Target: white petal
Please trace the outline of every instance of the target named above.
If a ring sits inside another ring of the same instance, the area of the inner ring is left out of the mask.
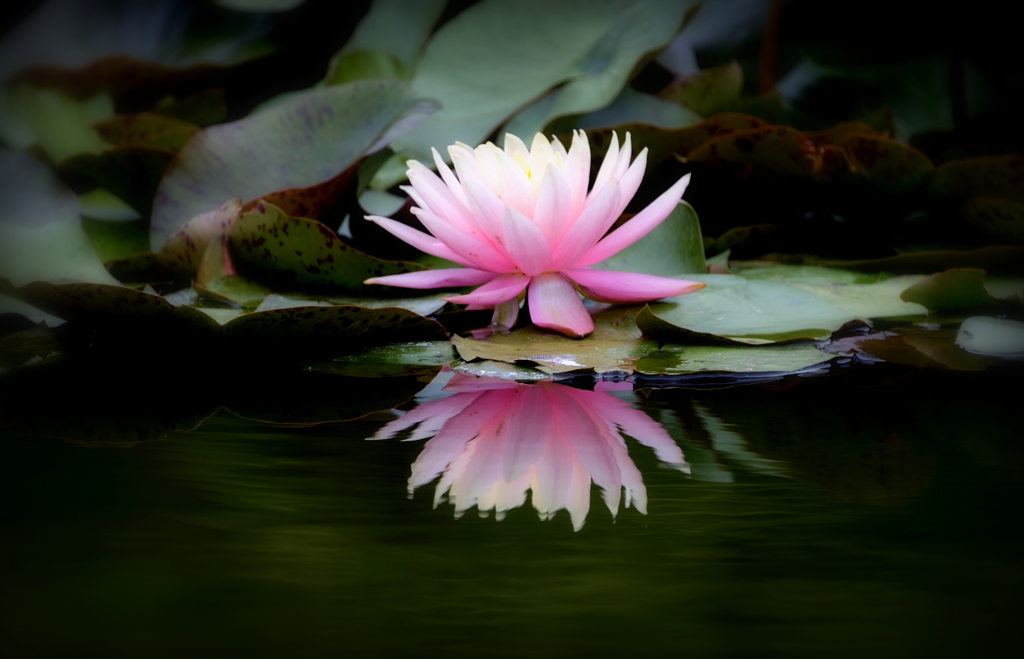
[[[533,216],[535,222],[547,236],[550,244],[557,244],[575,216],[570,185],[564,173],[559,168],[548,168],[540,187]]]
[[[591,154],[588,140],[584,131],[574,131],[572,143],[565,161],[564,171],[571,191],[572,205],[572,213],[577,214],[581,211],[587,196],[591,164]]]
[[[475,268],[476,264],[472,261],[458,254],[434,236],[424,233],[405,224],[389,218],[371,215],[364,218],[376,223],[389,232],[405,242],[428,254],[440,257],[468,267]]]
[[[463,231],[450,222],[427,211],[419,208],[413,208],[412,212],[424,225],[427,229],[453,251],[472,263],[472,267],[482,270],[499,273],[509,272],[515,270],[516,266],[503,252],[496,249],[479,233],[475,235]]]
[[[613,132],[610,145],[596,177],[593,187],[590,192],[590,198],[595,197],[607,184],[612,179],[618,159],[619,151],[619,146],[617,133]]]
[[[588,205],[575,220],[559,241],[554,250],[551,270],[561,270],[578,265],[576,261],[597,243],[616,219],[615,212],[619,203],[619,184],[613,179]]]

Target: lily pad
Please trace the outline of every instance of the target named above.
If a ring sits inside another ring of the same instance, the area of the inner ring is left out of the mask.
[[[934,195],[941,197],[952,197],[964,200],[975,197],[989,197],[1024,202],[1024,157],[1009,155],[963,159],[951,161],[936,168],[929,190]]]
[[[158,253],[160,262],[170,270],[187,273],[196,273],[210,245],[217,237],[229,233],[241,213],[242,207],[241,199],[231,199],[214,209],[200,214],[190,219],[170,236]]]
[[[984,355],[1024,357],[1024,322],[998,318],[978,316],[966,319],[962,324],[956,338],[956,345],[970,352]]]
[[[990,305],[997,302],[984,285],[986,271],[976,268],[956,268],[928,276],[903,292],[901,296],[904,300],[916,302],[929,309],[936,310]]]
[[[55,177],[47,167],[27,154],[0,149],[0,196],[3,205],[0,211],[0,277],[18,285],[37,280],[56,280],[67,279],[112,284],[117,282],[105,269],[80,222],[80,207],[78,198]]]
[[[965,203],[961,210],[962,213],[971,224],[978,229],[997,238],[1018,243],[1024,242],[1024,202],[1012,200],[987,197],[976,197]]]
[[[421,160],[429,159],[431,146],[444,153],[447,146],[457,141],[477,144],[525,105],[564,82],[549,110],[530,124],[508,129],[531,135],[556,117],[593,111],[611,103],[625,85],[640,57],[667,44],[682,24],[685,11],[694,3],[621,0],[575,0],[553,3],[542,0],[484,0],[469,7],[441,27],[427,45],[412,84],[418,94],[439,100],[445,108],[412,132],[394,141],[393,148]]]
[[[857,181],[870,185],[871,189],[889,195],[907,194],[923,189],[927,184],[935,169],[932,163],[924,154],[905,144],[879,134],[852,133],[844,135],[840,134],[834,143],[847,155],[853,168],[848,177],[841,177],[838,182],[848,184]]]
[[[992,274],[1024,274],[1024,246],[1012,246],[996,245],[969,250],[941,249],[902,253],[888,257],[869,259],[825,259],[810,257],[804,259],[804,263],[877,272],[932,273],[952,268],[981,268]]]
[[[965,352],[955,345],[956,330],[947,327],[927,325],[913,325],[880,332],[843,337],[830,342],[822,348],[832,353],[868,355],[870,361],[880,361],[919,368],[937,368],[960,371],[980,371],[986,368],[987,362],[983,359]]]
[[[426,269],[418,263],[383,260],[360,252],[343,243],[334,231],[314,220],[289,217],[280,209],[266,202],[260,202],[252,211],[242,214],[229,231],[231,251],[242,274],[251,273],[251,278],[268,283],[276,282],[289,287],[311,286],[328,289],[360,290],[378,288],[366,286],[363,281],[368,278]]]
[[[440,18],[446,4],[445,0],[422,0],[412,3],[402,0],[374,0],[342,51],[342,54],[361,51],[370,51],[387,54],[409,71],[414,71],[419,57],[436,21]]]
[[[136,114],[119,114],[94,124],[95,130],[102,139],[115,146],[127,146],[150,147],[178,151],[192,135],[201,128],[196,125],[160,114],[143,112]]]
[[[581,341],[530,325],[505,334],[494,334],[483,339],[467,338],[455,336],[452,340],[460,356],[467,361],[480,359],[514,363],[527,362],[535,364],[537,369],[546,373],[560,373],[591,369],[598,373],[617,371],[632,372],[634,361],[655,347],[654,342],[643,339],[630,314],[623,307],[595,316],[595,330]]]
[[[732,172],[745,178],[774,177],[793,177],[810,180],[814,178],[817,168],[816,150],[813,144],[799,132],[789,127],[768,125],[759,128],[737,131],[714,138],[694,149],[687,157],[688,162],[705,163]]]
[[[673,276],[694,273],[707,273],[707,267],[699,222],[694,208],[684,201],[659,225],[643,238],[615,255],[594,266],[598,269],[640,273],[663,276]]]
[[[680,103],[701,115],[708,116],[723,109],[733,100],[740,96],[743,86],[743,71],[739,64],[734,61],[724,65],[703,70],[693,75],[677,80],[661,91],[658,96]]]
[[[155,249],[163,245],[169,236],[191,218],[217,207],[229,199],[240,198],[247,202],[281,191],[307,188],[332,180],[354,165],[360,158],[383,147],[396,135],[408,130],[438,108],[436,103],[413,98],[404,83],[378,80],[358,82],[304,92],[271,108],[238,121],[210,127],[198,132],[179,153],[159,186],[154,204],[151,231],[151,245]]]
[[[683,296],[649,304],[637,314],[636,323],[645,335],[687,343],[715,343],[756,345],[781,341],[818,340],[827,338],[836,330],[858,317],[809,293],[780,282],[752,281],[733,275],[687,275],[687,277],[707,284],[706,288]]]
[[[579,129],[589,130],[632,123],[642,123],[665,128],[677,128],[694,124],[702,120],[701,115],[678,103],[656,96],[639,92],[627,85],[610,105],[584,115],[575,120],[554,123],[551,128],[563,134],[570,124]],[[509,133],[519,129],[515,125],[511,125]]]
[[[98,256],[104,262],[124,258],[139,253],[148,251],[148,228],[144,222],[139,220],[130,222],[98,220],[83,216],[81,220],[81,224]]]
[[[634,371],[642,374],[677,375],[701,372],[760,373],[796,371],[831,361],[835,357],[824,352],[814,345],[801,344],[777,346],[773,345],[754,347],[681,345],[666,344],[637,360]]]
[[[83,153],[64,160],[60,166],[60,172],[65,177],[73,176],[105,189],[124,201],[144,217],[149,217],[155,192],[174,156],[173,151],[149,147],[126,146],[109,148],[99,153]]]

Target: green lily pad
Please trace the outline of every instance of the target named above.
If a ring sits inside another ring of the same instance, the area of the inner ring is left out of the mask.
[[[107,190],[124,201],[144,217],[149,217],[153,204],[153,198],[161,179],[174,157],[174,152],[166,149],[134,146],[125,146],[106,149],[99,153],[83,153],[64,160],[60,165],[60,171],[65,177],[72,176],[92,183]]]
[[[370,51],[388,55],[408,72],[414,71],[422,50],[446,4],[445,0],[419,0],[413,3],[402,0],[374,0],[343,49],[342,54],[364,51]],[[329,72],[328,80],[332,79]]]
[[[986,271],[976,268],[955,268],[931,275],[918,282],[903,292],[901,297],[906,300],[918,303],[929,309],[935,310],[992,305],[997,302],[984,285]]]
[[[396,135],[408,130],[437,108],[437,103],[412,98],[405,83],[375,80],[310,90],[239,121],[213,126],[197,132],[180,152],[160,184],[154,205],[151,229],[151,246],[156,250],[189,219],[219,206],[228,199],[239,198],[249,202],[279,191],[308,188],[330,181],[350,168],[362,157],[383,147]]]
[[[232,254],[243,275],[249,272],[252,279],[268,283],[278,283],[287,287],[299,287],[310,286],[327,289],[364,290],[377,288],[362,284],[367,278],[426,269],[418,263],[383,260],[360,252],[343,243],[335,232],[315,220],[289,217],[277,207],[265,202],[259,202],[253,210],[242,214],[229,231]]]
[[[693,207],[684,201],[659,225],[643,238],[615,255],[594,266],[598,269],[640,273],[663,276],[673,276],[694,273],[706,273],[707,269],[699,220]]]
[[[420,342],[400,343],[374,347],[338,358],[330,362],[315,364],[310,367],[314,370],[356,377],[397,377],[414,376],[428,383],[437,373],[440,367],[446,366],[455,360],[454,349],[449,341],[421,341]]]
[[[922,279],[921,275],[908,275],[883,279],[874,275],[817,266],[780,266],[740,270],[738,274],[746,279],[781,282],[807,292],[860,319],[914,316],[927,313],[927,308],[900,296],[904,291]]]
[[[178,151],[201,127],[184,121],[160,114],[144,112],[136,114],[119,114],[94,124],[95,130],[102,139],[115,146],[151,147]]]
[[[229,233],[241,213],[242,207],[241,199],[232,199],[211,210],[190,219],[169,237],[158,253],[159,261],[171,271],[193,274],[197,272],[211,243],[220,236]]]
[[[683,296],[649,304],[637,314],[636,323],[645,335],[687,343],[716,343],[756,345],[783,341],[828,339],[831,333],[858,317],[809,293],[780,282],[752,281],[733,275],[688,275],[687,277],[707,284],[706,288]]]
[[[870,185],[871,189],[889,195],[908,194],[924,188],[935,170],[934,166],[926,156],[912,147],[882,135],[861,133],[837,134],[835,143],[849,158],[852,169],[847,176],[838,176],[838,182],[845,183],[861,182]],[[836,168],[829,168],[832,173],[836,172]]]
[[[127,222],[98,220],[83,216],[81,220],[81,225],[88,237],[99,259],[104,262],[128,257],[139,253],[148,251],[149,242],[148,237],[148,227],[144,221],[139,220]]]
[[[456,141],[477,144],[518,110],[559,85],[563,85],[547,111],[536,116],[529,126],[512,124],[507,130],[528,138],[556,117],[589,112],[610,104],[626,84],[633,69],[643,56],[668,44],[679,28],[690,2],[637,2],[630,0],[574,0],[554,3],[541,0],[484,0],[469,7],[441,27],[427,45],[412,84],[418,94],[441,101],[444,109],[408,134],[394,141],[393,148],[421,160],[429,159],[431,146],[446,154],[446,147]]]
[[[659,96],[679,103],[693,110],[700,115],[708,116],[723,109],[733,100],[739,97],[742,91],[744,78],[742,69],[738,63],[734,61],[728,64],[703,70],[691,76],[677,80],[660,92]]]
[[[93,219],[112,222],[129,222],[142,219],[142,215],[122,200],[103,188],[98,187],[79,195],[82,216]],[[148,250],[148,236],[146,249]]]
[[[997,238],[1017,243],[1024,242],[1024,202],[1013,200],[985,197],[976,197],[966,202],[960,211],[973,226],[982,231]]]
[[[535,364],[538,370],[550,374],[591,369],[598,373],[617,371],[632,371],[634,361],[655,347],[654,342],[643,339],[630,314],[623,307],[595,315],[595,330],[584,339],[578,340],[530,325],[505,334],[494,334],[483,339],[467,338],[456,336],[451,339],[463,360],[470,361],[480,359],[512,363],[527,362]]]
[[[702,120],[701,116],[689,108],[667,99],[639,92],[627,85],[610,105],[570,121],[555,123],[551,128],[563,133],[570,124],[579,129],[589,130],[632,123],[642,123],[665,128],[677,128],[694,124]],[[522,123],[521,117],[516,123]],[[514,125],[509,128],[517,129]]]
[[[796,371],[832,360],[834,356],[823,352],[817,346],[802,344],[777,346],[773,345],[754,347],[681,345],[666,344],[637,360],[634,368],[637,373],[652,375],[679,375],[700,372],[726,372],[737,373],[782,372]]]
[[[58,163],[74,155],[85,153],[97,153],[108,146],[97,133],[92,124],[113,114],[113,103],[108,95],[99,93],[74,97],[54,89],[46,89],[30,84],[16,84],[5,100],[11,115],[0,113],[0,122],[7,124],[12,121],[18,121],[21,129],[4,126],[3,132],[9,140],[13,134],[24,133],[13,143],[23,149],[36,142],[51,160]]]
[[[79,199],[55,177],[47,167],[27,154],[0,149],[0,199],[4,200],[0,214],[0,280],[7,279],[16,286],[37,280],[58,280],[67,279],[112,284],[117,282],[105,269],[80,221]]]
[[[977,316],[966,319],[962,324],[956,338],[956,345],[970,352],[984,355],[1003,356],[1024,356],[1024,322],[998,318]]]
[[[224,300],[238,305],[244,309],[255,310],[260,310],[261,305],[270,293],[270,289],[257,283],[238,276],[226,276],[208,281],[204,284],[194,283],[194,289],[199,293],[207,297]]]
[[[536,369],[504,362],[489,360],[479,360],[470,362],[462,362],[456,365],[453,370],[479,377],[490,377],[527,382],[534,382],[552,379],[552,374]]]

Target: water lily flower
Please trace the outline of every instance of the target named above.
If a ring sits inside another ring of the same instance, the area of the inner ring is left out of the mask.
[[[592,481],[601,487],[603,499],[614,518],[622,501],[646,515],[647,494],[642,477],[627,451],[623,433],[653,449],[662,463],[689,474],[682,450],[663,427],[646,414],[607,392],[580,390],[550,381],[531,384],[456,373],[444,388],[454,395],[425,403],[384,426],[372,439],[386,439],[413,428],[408,441],[432,437],[412,466],[409,493],[441,476],[434,495],[435,508],[447,495],[455,507],[456,518],[475,505],[482,515],[494,509],[496,519],[502,519],[507,511],[525,504],[527,493],[542,520],[552,519],[559,510],[567,509],[574,529],[579,531],[589,513]]]
[[[575,337],[587,335],[595,327],[578,293],[601,302],[635,303],[688,293],[704,287],[703,283],[643,274],[599,270],[591,268],[643,237],[666,218],[679,203],[690,178],[685,176],[617,230],[608,232],[639,187],[646,166],[647,148],[631,161],[631,136],[627,133],[621,149],[616,133],[590,190],[590,148],[584,131],[575,131],[568,152],[558,139],[548,140],[538,132],[529,150],[520,138],[506,133],[504,151],[489,142],[474,149],[462,143],[449,147],[454,174],[435,149],[432,156],[440,176],[415,159],[408,162],[409,185],[403,187],[416,204],[412,211],[430,233],[426,234],[389,218],[371,215],[366,217],[419,250],[465,266],[370,278],[365,283],[414,288],[478,286],[472,293],[445,298],[478,309],[494,309],[494,321],[511,327],[519,312],[519,297],[525,290],[532,323]]]

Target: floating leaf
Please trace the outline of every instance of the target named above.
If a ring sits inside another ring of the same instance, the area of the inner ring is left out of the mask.
[[[964,352],[954,344],[955,330],[939,326],[925,325],[913,325],[887,331],[845,337],[829,342],[823,349],[833,353],[858,353],[869,356],[875,360],[919,368],[932,367],[962,371],[976,371],[985,370],[986,361]]]
[[[418,94],[441,101],[444,109],[410,133],[394,142],[394,148],[416,158],[429,160],[431,146],[444,153],[447,146],[458,140],[475,145],[522,107],[564,82],[549,110],[537,116],[533,123],[508,129],[530,135],[558,116],[589,112],[607,105],[619,94],[642,55],[667,45],[682,24],[684,13],[692,3],[621,0],[577,0],[553,3],[540,0],[484,0],[465,9],[435,33],[419,62],[412,86]]]
[[[776,346],[772,345],[755,347],[721,346],[706,346],[666,344],[639,359],[635,365],[636,372],[643,374],[676,375],[700,372],[722,372],[757,373],[798,371],[808,367],[828,362],[835,357],[825,353],[815,346],[803,344]]]
[[[937,167],[929,189],[932,194],[942,197],[954,197],[964,200],[974,197],[989,197],[1024,202],[1024,157],[1011,155],[954,160]]]
[[[261,304],[270,294],[270,289],[257,283],[238,276],[226,276],[208,281],[204,284],[195,283],[194,287],[196,291],[207,297],[224,300],[236,304],[245,309],[254,310],[262,310]]]
[[[690,275],[686,277],[707,283],[706,288],[687,295],[649,304],[637,314],[636,323],[645,335],[687,343],[734,343],[754,345],[782,341],[825,339],[856,316],[834,306],[809,293],[782,283],[767,281],[752,281],[733,275]]]
[[[343,243],[333,231],[314,220],[288,217],[278,208],[266,202],[260,202],[255,209],[241,215],[229,232],[232,252],[241,268],[253,271],[255,280],[274,279],[288,286],[308,286],[352,290],[365,289],[364,280],[372,277],[426,269],[417,263],[382,260],[360,252]]]
[[[695,124],[703,118],[692,110],[672,101],[637,91],[630,86],[626,86],[619,95],[610,105],[582,116],[577,120],[569,122],[577,128],[589,130],[634,123],[642,123],[670,129]],[[560,121],[559,132],[565,132]]]
[[[674,276],[692,273],[706,273],[707,269],[699,221],[693,207],[684,201],[680,203],[664,221],[643,238],[608,259],[594,266],[598,269],[640,273],[663,276]]]
[[[117,282],[104,268],[80,222],[78,198],[52,175],[48,168],[27,154],[0,149],[0,277],[18,285],[37,280],[69,279],[113,284]]]
[[[875,272],[933,273],[951,268],[980,268],[992,273],[1020,274],[1024,269],[1024,246],[991,246],[970,250],[956,250],[950,249],[907,252],[892,256],[872,259],[822,259],[815,257],[804,258],[804,263],[846,268],[854,268]]]
[[[99,152],[107,146],[97,133],[92,124],[113,114],[113,104],[109,96],[97,93],[75,98],[55,90],[42,88],[29,84],[18,84],[11,91],[7,100],[12,117],[0,112],[0,120],[3,124],[3,132],[8,140],[14,137],[13,144],[25,148],[37,142],[53,162],[60,162],[76,154]],[[15,126],[9,126],[10,122],[19,120],[27,132],[22,138]]]
[[[686,159],[690,162],[709,164],[747,178],[791,176],[803,179],[813,179],[817,166],[814,144],[797,131],[789,127],[768,125],[760,128],[733,132],[712,139],[691,151]]]
[[[976,268],[955,268],[931,275],[918,282],[904,291],[901,297],[905,300],[918,303],[929,309],[936,310],[990,305],[997,302],[984,286],[986,271]]]
[[[494,334],[483,339],[467,338],[455,336],[452,340],[461,357],[468,361],[479,359],[516,363],[525,361],[537,364],[539,370],[550,374],[591,369],[599,373],[613,371],[631,371],[633,362],[654,347],[654,342],[641,339],[641,335],[629,313],[620,308],[595,316],[595,330],[583,340],[577,340],[532,326],[523,327],[506,334]]]
[[[139,253],[148,251],[148,228],[144,221],[133,221],[129,222],[97,220],[82,216],[81,225],[88,237],[99,259],[104,262],[127,257]]]
[[[179,153],[160,185],[153,210],[151,244],[155,250],[189,219],[219,206],[229,199],[240,198],[247,202],[281,191],[309,188],[334,179],[354,165],[360,158],[381,148],[395,135],[408,130],[437,108],[436,103],[411,98],[406,85],[395,81],[362,81],[343,85],[307,91],[264,111],[235,122],[210,127],[197,133]]]
[[[956,344],[965,350],[983,355],[1024,357],[1024,322],[998,318],[977,316],[966,319],[962,324],[956,338]]]
[[[871,189],[889,195],[907,194],[923,189],[927,184],[935,169],[931,162],[924,154],[909,146],[879,134],[850,133],[836,135],[834,144],[842,149],[848,157],[853,169],[848,176],[837,177],[840,183],[851,183],[859,181],[870,185]],[[835,176],[836,167],[829,167],[829,172]]]
[[[966,202],[960,211],[974,227],[988,234],[997,238],[1014,242],[1024,242],[1024,202],[1005,199],[986,197],[976,197]]]
[[[361,51],[373,51],[389,55],[408,71],[414,71],[419,57],[436,21],[440,18],[446,4],[445,0],[419,0],[413,3],[402,0],[374,0],[342,51],[342,54]]]

